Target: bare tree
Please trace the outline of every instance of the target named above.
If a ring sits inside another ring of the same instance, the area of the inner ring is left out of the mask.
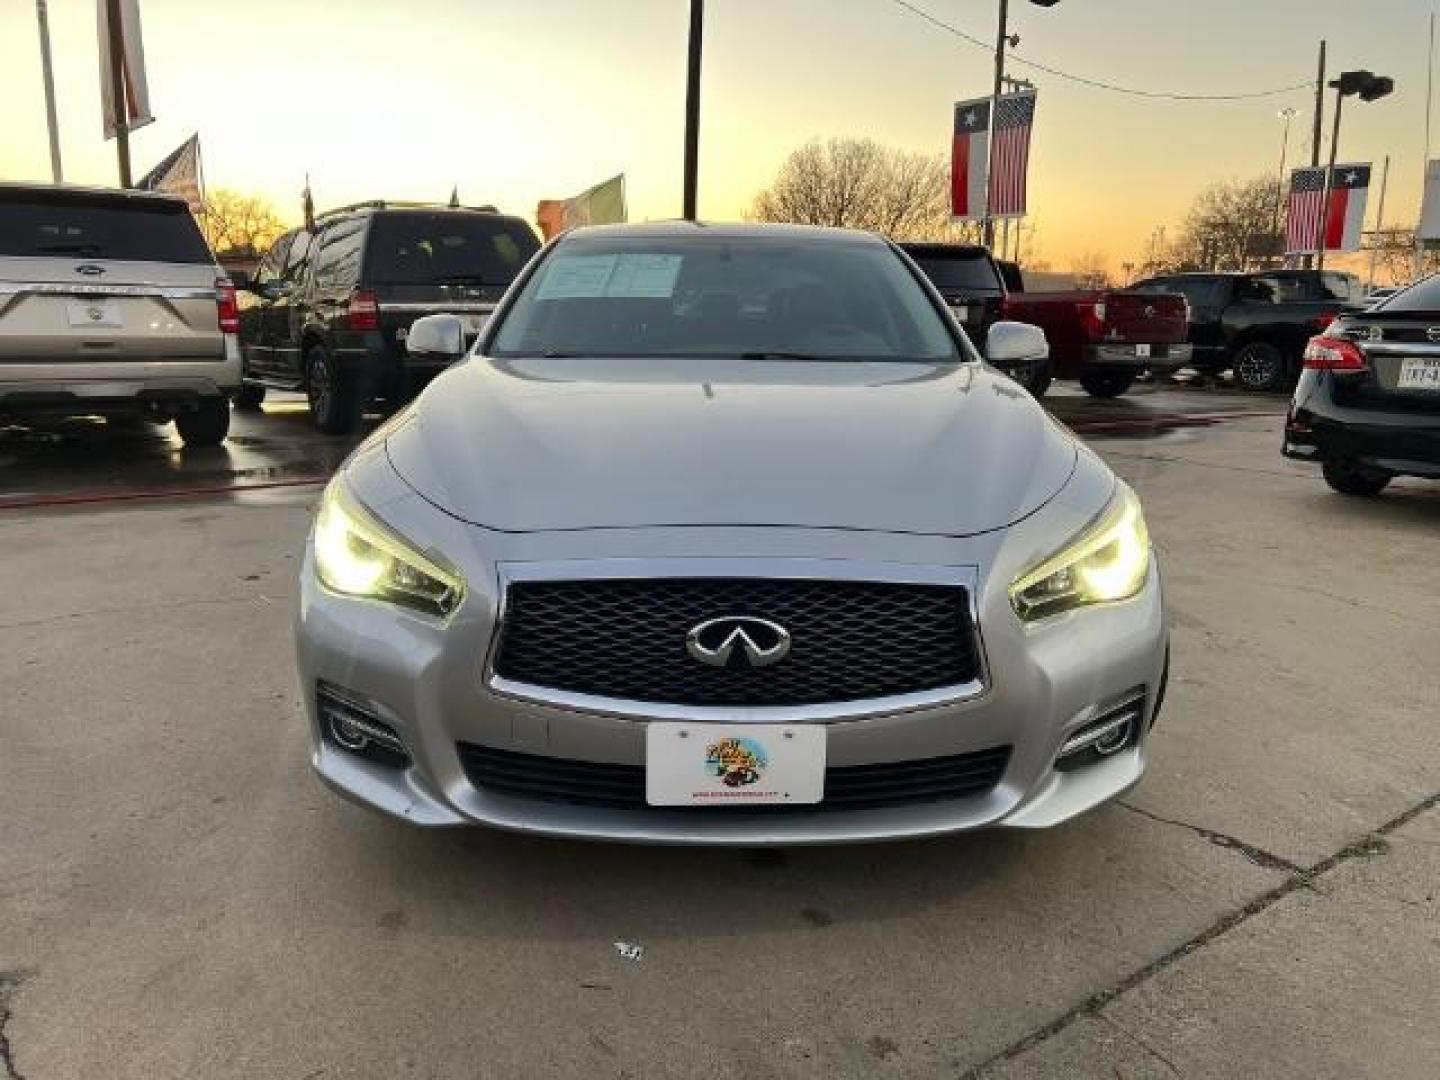
[[[951,223],[949,200],[949,165],[944,155],[929,155],[883,146],[870,139],[836,138],[827,142],[813,141],[790,153],[771,185],[756,196],[750,214],[755,220],[865,229],[903,240],[928,239],[978,243],[979,223]]]
[[[1108,258],[1105,254],[1095,251],[1085,251],[1072,260],[1071,271],[1076,279],[1077,287],[1084,289],[1101,289],[1110,287],[1113,283]]]
[[[1220,181],[1209,186],[1196,197],[1187,215],[1183,232],[1173,246],[1171,254],[1175,263],[1197,269],[1214,270],[1251,270],[1271,265],[1281,256],[1283,246],[1277,229],[1279,196],[1274,176],[1264,175],[1245,181]]]
[[[218,189],[210,192],[199,220],[202,231],[216,255],[251,255],[263,253],[286,229],[273,204],[262,197],[244,194],[228,189]]]
[[[1377,283],[1407,283],[1415,278],[1415,226],[1385,229],[1379,232],[1369,232],[1365,234],[1365,247],[1376,251]],[[1440,271],[1440,252],[1433,248],[1424,250],[1420,263],[1420,272],[1422,276]]]

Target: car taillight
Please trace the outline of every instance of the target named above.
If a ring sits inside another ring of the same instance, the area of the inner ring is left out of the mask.
[[[1086,301],[1078,305],[1083,335],[1088,340],[1100,340],[1104,335],[1106,308],[1105,302],[1092,302]]]
[[[1309,326],[1323,336],[1329,328],[1336,318],[1338,313],[1330,312],[1332,313],[1324,313],[1310,320]]]
[[[1306,370],[1361,371],[1368,369],[1366,357],[1359,347],[1352,342],[1339,337],[1320,336],[1310,339],[1303,354],[1303,365]]]
[[[374,331],[379,329],[379,310],[377,295],[371,290],[356,288],[351,293],[347,311],[347,328],[353,331]]]
[[[238,334],[240,329],[236,289],[230,281],[222,278],[217,280],[215,284],[219,330],[226,334]]]

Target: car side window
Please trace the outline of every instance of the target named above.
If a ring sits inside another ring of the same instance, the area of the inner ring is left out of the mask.
[[[1325,272],[1321,274],[1320,279],[1321,290],[1323,298],[1348,302],[1359,299],[1358,279],[1349,274]]]
[[[319,238],[314,277],[316,286],[321,289],[339,288],[352,284],[358,276],[364,235],[364,221],[357,219],[336,224],[325,231]]]
[[[1275,303],[1285,299],[1294,299],[1285,295],[1285,286],[1281,279],[1273,276],[1247,278],[1240,290],[1240,297],[1247,301],[1259,303]]]

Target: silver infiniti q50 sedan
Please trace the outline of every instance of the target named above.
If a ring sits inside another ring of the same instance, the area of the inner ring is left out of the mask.
[[[1160,579],[1136,496],[1013,382],[984,365],[924,278],[896,247],[869,234],[787,227],[669,224],[576,230],[538,254],[461,360],[360,446],[325,491],[304,556],[297,625],[299,671],[310,720],[314,768],[334,790],[416,825],[484,824],[535,833],[629,841],[728,844],[839,842],[925,836],[985,826],[1053,826],[1127,790],[1138,781],[1169,666]],[[411,352],[461,357],[467,326],[443,314],[415,324]],[[1000,322],[987,339],[992,359],[1020,360],[1045,348],[1035,328]]]

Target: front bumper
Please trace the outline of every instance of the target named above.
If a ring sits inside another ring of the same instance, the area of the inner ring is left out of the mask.
[[[326,784],[349,799],[420,825],[483,824],[528,833],[634,842],[753,845],[867,841],[928,836],[987,826],[1040,827],[1057,824],[1128,790],[1143,774],[1148,730],[1162,691],[1167,636],[1157,567],[1138,597],[1025,626],[1012,614],[1003,583],[1055,537],[1030,525],[967,539],[771,529],[658,529],[502,536],[461,524],[432,510],[435,544],[463,568],[470,592],[446,624],[385,605],[333,595],[317,582],[309,549],[302,572],[297,623],[298,667],[309,719],[312,763]],[[829,764],[839,767],[940,757],[1011,746],[1009,762],[994,789],[971,797],[880,808],[792,810],[776,815],[728,814],[722,809],[596,807],[499,794],[472,783],[462,764],[458,743],[579,762],[644,765],[646,716],[516,699],[486,683],[502,567],[522,562],[543,575],[546,566],[629,564],[735,566],[738,551],[750,576],[763,576],[765,565],[811,560],[819,577],[842,560],[847,571],[863,577],[871,567],[980,568],[975,598],[988,675],[980,692],[968,698],[827,718],[813,706],[788,717],[773,709],[706,710],[708,720],[824,723]],[[379,763],[342,749],[322,733],[315,688],[323,681],[376,704],[379,717],[402,737],[411,759],[404,767]],[[1073,772],[1053,767],[1060,745],[1109,703],[1138,688],[1146,692],[1145,718],[1136,744]],[[1071,524],[1064,511],[1047,508],[1050,529]]]
[[[1440,479],[1440,411],[1337,404],[1335,390],[1338,376],[1329,372],[1306,370],[1297,386],[1286,422],[1282,450],[1284,457],[1304,461],[1342,460],[1382,472]]]

